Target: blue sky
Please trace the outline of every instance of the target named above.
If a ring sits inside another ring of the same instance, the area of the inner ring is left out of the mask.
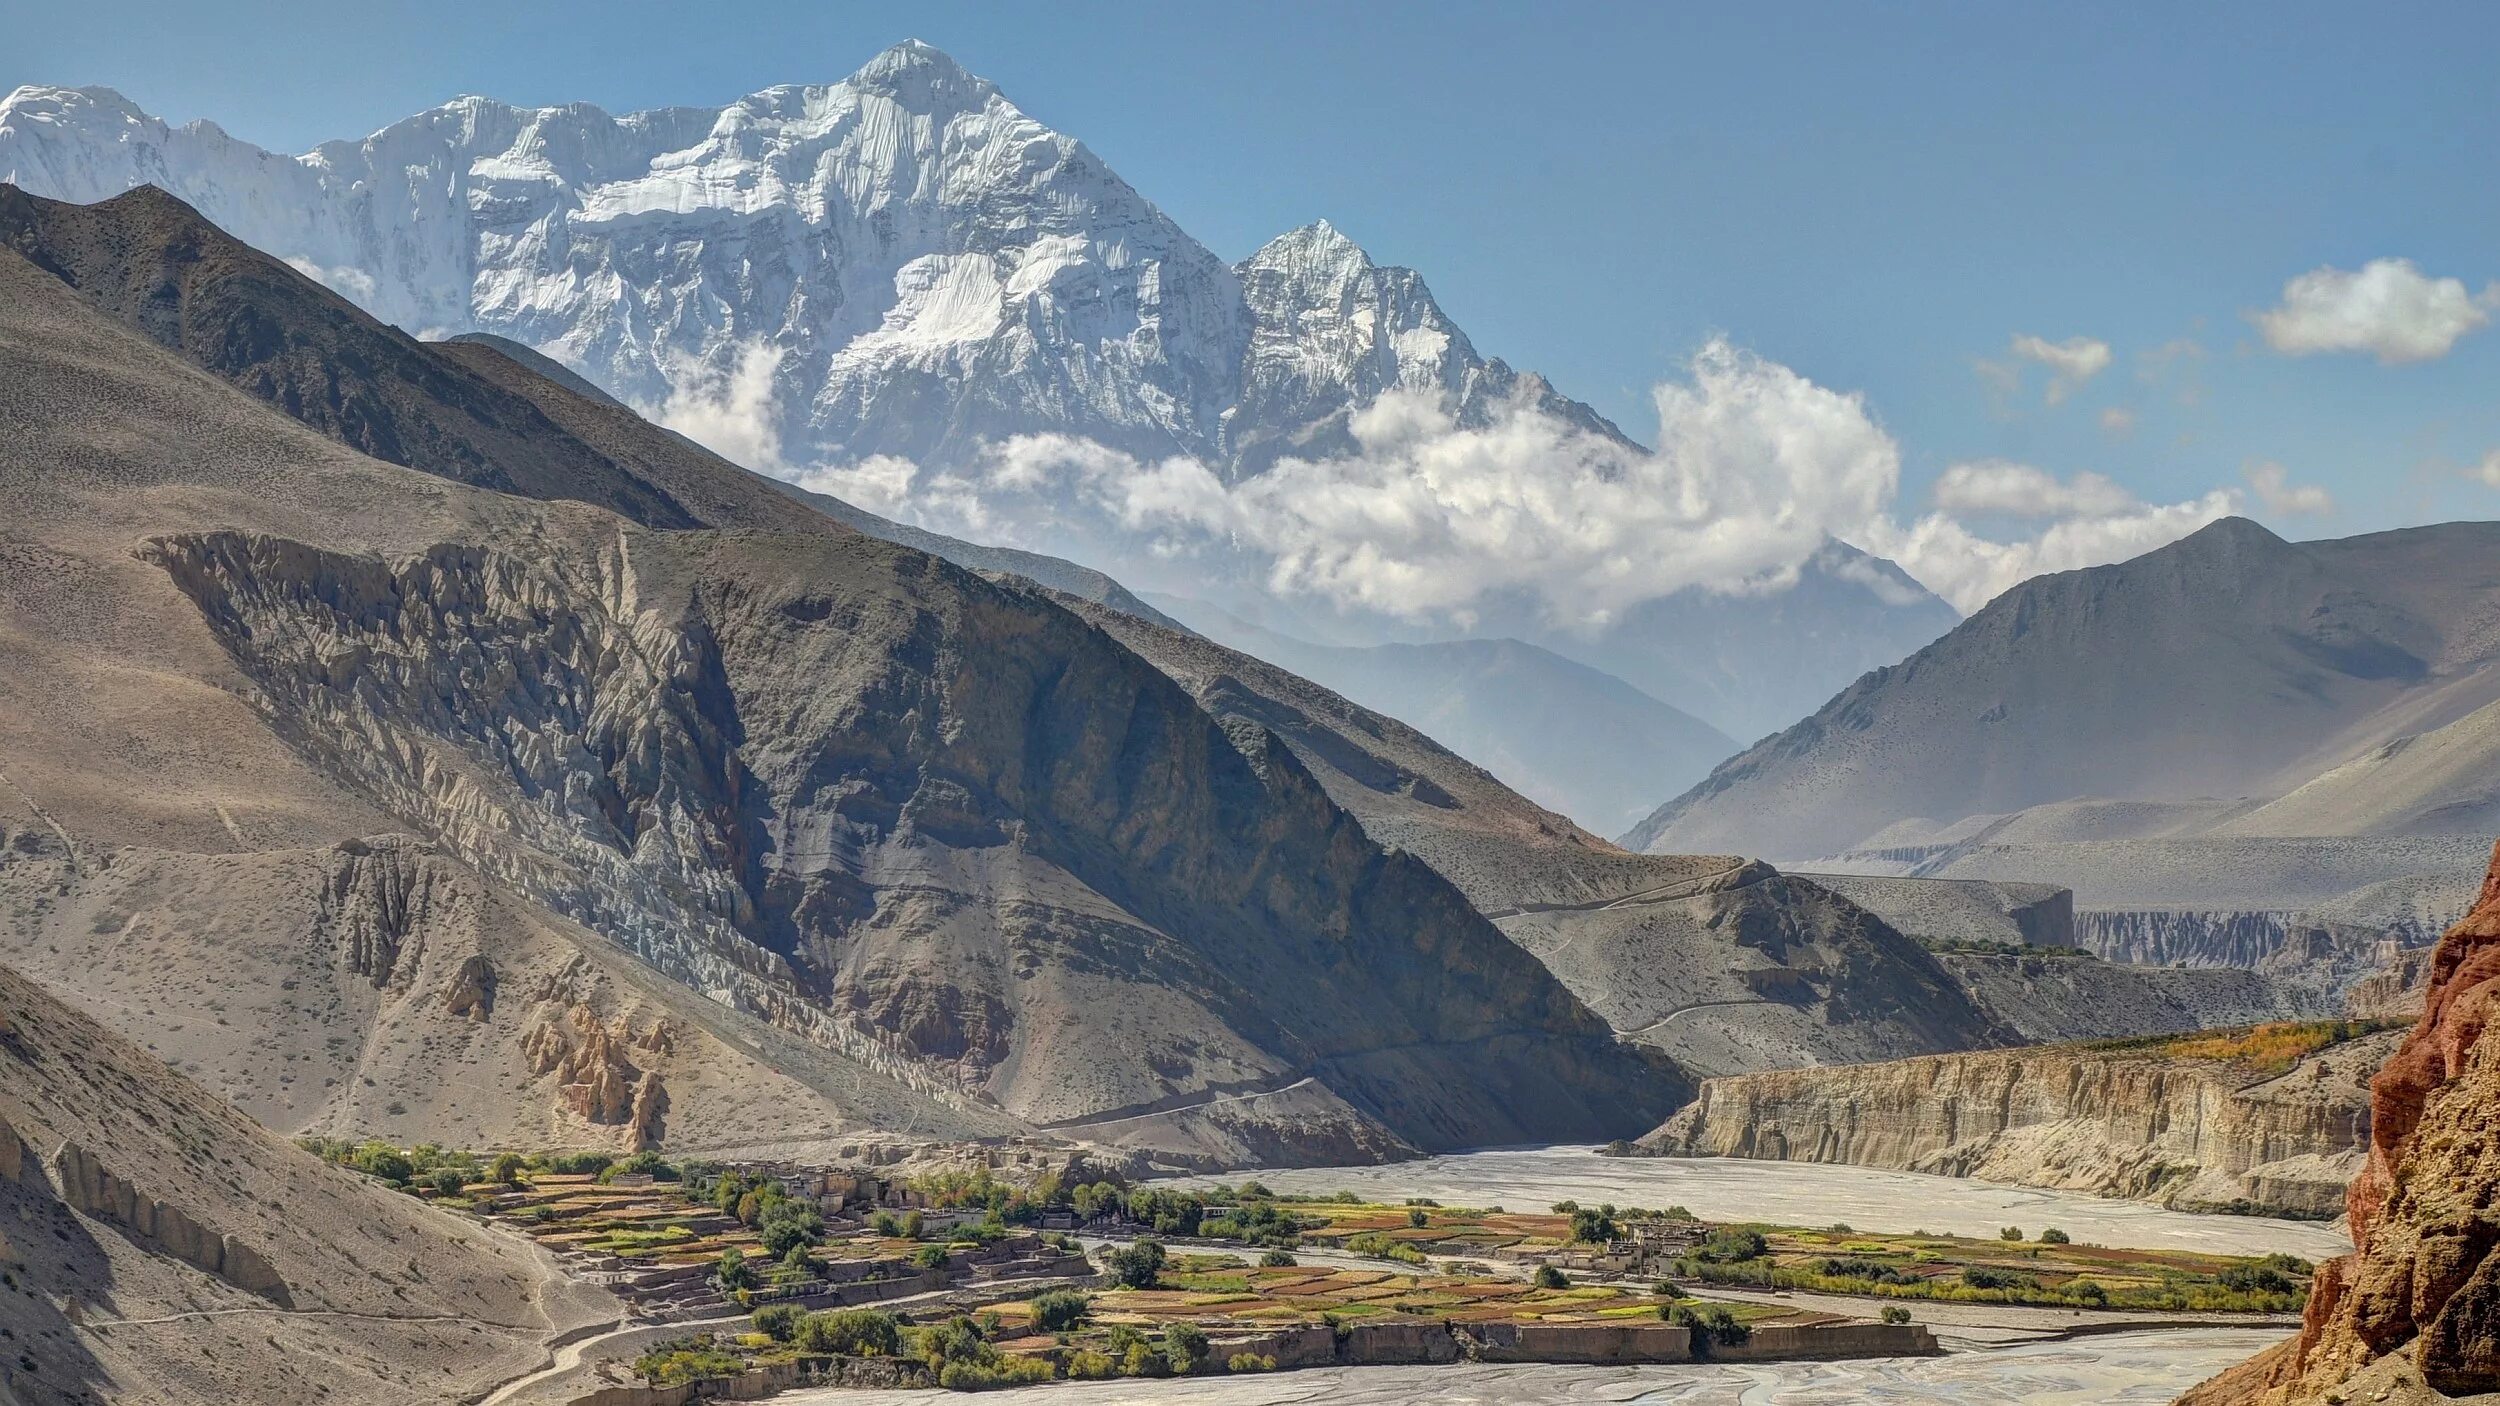
[[[2500,6],[1500,6],[1430,5],[478,4],[127,3],[23,7],[1,24],[0,82],[107,83],[174,121],[210,115],[238,136],[285,151],[364,132],[465,91],[526,103],[713,104],[776,82],[836,80],[886,44],[916,34],[998,82],[1029,113],[1086,141],[1186,228],[1228,257],[1324,214],[1386,261],[1416,266],[1482,349],[1538,371],[1645,436],[1655,427],[1647,393],[1715,333],[1831,387],[1858,392],[1903,446],[1913,510],[1935,476],[1962,461],[2011,459],[2063,478],[2089,470],[2156,502],[2238,485],[2253,461],[2332,494],[2331,513],[2257,512],[2292,536],[2332,535],[2439,518],[2500,516],[2500,491],[2461,472],[2500,448],[2500,328],[2465,334],[2443,355],[2390,365],[2363,351],[2281,355],[2251,321],[2304,272],[2404,257],[2430,279],[2459,279],[2477,317],[2500,270],[2500,85],[2491,80]],[[2019,334],[2106,343],[2108,366],[2048,404],[2049,367],[2008,356]],[[1984,360],[2024,373],[2010,392],[1977,367]]]

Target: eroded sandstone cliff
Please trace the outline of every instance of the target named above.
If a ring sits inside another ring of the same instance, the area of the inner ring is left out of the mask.
[[[1868,1065],[1768,1072],[1706,1080],[1697,1098],[1639,1145],[1658,1156],[1720,1156],[1853,1164],[2147,1199],[2185,1209],[2235,1208],[2301,1215],[2333,1215],[2362,1159],[2368,1126],[2367,1078],[2396,1042],[2389,1033],[2351,1040],[2301,1060],[2284,1073],[2265,1073],[2233,1061],[2082,1047],[2034,1048],[1915,1058]]]
[[[2348,1203],[2356,1253],[2320,1268],[2298,1337],[2189,1393],[2191,1406],[2282,1406],[2350,1401],[2428,1402],[2500,1389],[2500,1120],[2500,1032],[2492,1028],[2500,1003],[2500,855],[2472,911],[2445,935],[2435,951],[2422,1015],[2372,1085],[2372,1128],[2365,1167],[2351,1186]]]

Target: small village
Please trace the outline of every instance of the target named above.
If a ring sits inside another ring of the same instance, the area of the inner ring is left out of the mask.
[[[751,1395],[798,1385],[982,1387],[1056,1380],[1468,1361],[1606,1363],[1778,1360],[1930,1354],[1937,1342],[1911,1311],[1917,1301],[2279,1314],[2297,1308],[2310,1266],[2283,1256],[2267,1261],[2074,1245],[2061,1231],[2009,1228],[1996,1240],[1706,1223],[1683,1211],[1561,1204],[1540,1210],[1367,1203],[1351,1194],[1280,1197],[1255,1181],[1183,1191],[1167,1183],[1134,1184],[1062,1147],[953,1148],[950,1159],[896,1166],[671,1163],[650,1154],[470,1155],[410,1149],[406,1189],[530,1239],[632,1306],[633,1322],[605,1352],[609,1380],[588,1406],[665,1406],[711,1394]],[[330,1149],[345,1164],[369,1171],[373,1152]]]

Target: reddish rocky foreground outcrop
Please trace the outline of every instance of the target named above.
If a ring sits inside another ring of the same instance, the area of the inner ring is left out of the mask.
[[[2500,1032],[2489,1032],[2500,997],[2500,853],[2472,912],[2446,934],[2433,955],[2423,1016],[2374,1081],[2371,1146],[2347,1199],[2356,1252],[2320,1268],[2298,1337],[2201,1386],[2183,1399],[2183,1406],[2272,1405],[2349,1400],[2424,1401],[2500,1390]]]

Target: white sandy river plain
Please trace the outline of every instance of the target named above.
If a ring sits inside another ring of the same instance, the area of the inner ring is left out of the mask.
[[[2190,1386],[2278,1340],[2283,1334],[2232,1329],[2139,1333],[1961,1352],[1942,1357],[1849,1362],[1619,1368],[1469,1364],[1440,1367],[1324,1368],[1272,1375],[1151,1382],[1071,1383],[986,1393],[979,1399],[1002,1406],[1341,1406],[1575,1406],[1579,1403],[1641,1403],[1645,1406],[2086,1406],[2161,1406]],[[943,1391],[828,1390],[779,1398],[821,1406],[918,1406],[964,1399]]]
[[[1808,1226],[1842,1223],[1876,1233],[1932,1232],[1989,1238],[2010,1224],[2032,1235],[2052,1225],[2082,1243],[2138,1249],[2188,1250],[2250,1255],[2285,1252],[2316,1261],[2350,1251],[2351,1244],[2342,1229],[2326,1223],[2176,1212],[2139,1202],[1973,1180],[1836,1165],[1727,1159],[1612,1158],[1591,1147],[1552,1147],[1457,1154],[1385,1165],[1264,1171],[1219,1180],[1255,1179],[1277,1192],[1319,1195],[1346,1189],[1371,1201],[1426,1197],[1451,1205],[1540,1211],[1561,1200],[1659,1209],[1679,1204],[1703,1219]],[[1177,1185],[1213,1184],[1209,1177]]]

